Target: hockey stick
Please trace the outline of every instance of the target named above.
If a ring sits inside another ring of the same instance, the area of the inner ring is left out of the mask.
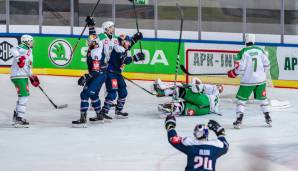
[[[137,31],[139,34],[139,29],[138,18],[135,5],[135,0],[128,0],[133,3],[133,7],[135,16],[136,23]],[[142,54],[142,47],[141,40],[139,40],[140,50]]]
[[[133,84],[146,92],[151,95],[155,95],[153,96],[157,95],[153,93],[143,87],[131,80],[122,75],[122,77]]]
[[[179,12],[181,22],[180,25],[180,32],[179,39],[178,48],[176,62],[175,78],[174,83],[174,90],[176,90],[177,85],[178,69],[178,68],[180,64],[180,54],[181,42],[182,36],[183,26],[184,16],[183,11],[179,4],[177,3],[176,2],[176,6]],[[173,96],[172,100],[174,101],[177,97],[175,96],[177,96],[176,92]]]
[[[54,108],[59,109],[67,108],[68,106],[68,104],[58,105],[55,104],[51,99],[45,92],[41,86],[39,85],[38,87],[41,91],[47,98],[54,107]]]
[[[186,74],[192,76],[197,76],[212,75],[227,75],[227,73],[209,73],[195,74],[189,73],[186,69],[184,65],[180,65],[180,69]]]
[[[41,91],[47,98],[54,107],[56,109],[60,109],[69,107],[68,106],[68,104],[58,105],[55,104],[51,99],[45,92],[41,86],[39,84],[38,86]],[[30,74],[25,70],[23,69],[24,73],[25,72],[30,79],[31,75],[32,74]]]
[[[77,41],[76,42],[76,43],[72,51],[71,52],[70,57],[72,57],[77,47],[79,42],[80,42],[80,40],[82,37],[87,27],[87,23],[86,23]],[[98,4],[99,4],[100,0],[98,0],[91,13],[90,16],[93,16],[94,13],[96,8],[97,8]]]

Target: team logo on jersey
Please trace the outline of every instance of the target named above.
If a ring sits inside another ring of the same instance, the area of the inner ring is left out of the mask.
[[[193,116],[195,113],[193,109],[188,109],[187,112],[188,117],[189,116]]]
[[[0,40],[0,65],[11,65],[12,61],[13,55],[11,55],[10,51],[11,47],[12,49],[13,47],[18,45],[18,40],[16,38],[6,37],[1,37]]]
[[[48,55],[52,63],[56,65],[56,66],[63,67],[67,65],[71,62],[72,58],[71,54],[72,50],[71,44],[66,41],[67,40],[61,39],[55,39],[50,45],[48,51]]]

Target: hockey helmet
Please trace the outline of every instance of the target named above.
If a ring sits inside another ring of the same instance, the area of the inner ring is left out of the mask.
[[[197,124],[194,129],[194,134],[193,132],[194,137],[198,139],[199,140],[206,139],[207,141],[209,133],[208,127],[204,124]]]
[[[22,35],[21,38],[21,43],[27,45],[25,46],[32,47],[33,45],[33,37],[30,35],[24,34],[26,35]]]
[[[130,46],[130,40],[129,36],[128,36],[124,34],[123,34],[119,36],[118,39],[119,45],[124,46],[127,50]]]
[[[161,112],[161,116],[166,116],[171,114],[177,116],[181,115],[184,110],[184,103],[182,102],[173,102],[175,103],[169,102],[171,103],[166,103],[158,105],[158,111]]]
[[[89,35],[88,40],[88,46],[92,46],[100,44],[99,43],[99,38],[95,35]]]
[[[111,35],[112,34],[114,33],[114,26],[115,26],[114,22],[110,21],[106,21],[102,23],[102,27],[103,31]]]
[[[255,44],[255,34],[252,34],[249,33],[245,34],[245,42],[246,44],[250,43]]]

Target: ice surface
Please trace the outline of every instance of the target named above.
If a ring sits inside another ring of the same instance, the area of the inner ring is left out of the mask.
[[[157,104],[171,100],[167,98],[157,98],[146,93],[128,82],[129,95],[125,109],[130,115],[128,120],[115,120],[111,123],[92,125],[85,129],[71,128],[71,121],[79,118],[79,94],[82,88],[76,85],[77,78],[67,77],[40,76],[41,85],[52,99],[59,104],[69,103],[69,108],[61,110],[54,109],[44,96],[39,89],[31,87],[31,93],[26,117],[30,122],[32,128],[24,129],[16,129],[11,127],[12,114],[17,96],[14,88],[7,75],[0,75],[0,171],[126,171],[180,171],[185,169],[186,158],[183,154],[172,148],[167,141],[166,132],[163,124],[164,120],[158,118]],[[232,123],[235,119],[235,104],[224,102],[220,105],[224,116],[208,115],[201,117],[183,117],[177,118],[177,131],[182,136],[191,136],[195,123],[205,123],[210,119],[218,120],[226,129],[227,139],[231,145],[228,154],[219,159],[217,165],[217,171],[250,171],[254,170],[285,171],[298,170],[297,164],[298,154],[298,115],[296,109],[298,105],[298,91],[291,89],[269,89],[269,96],[276,99],[289,100],[292,104],[291,108],[272,112],[273,128],[265,127],[264,119],[257,105],[248,105],[242,129],[236,131],[232,127]],[[225,86],[226,93],[234,92],[237,87],[233,86]],[[148,88],[151,82],[136,81]],[[93,116],[95,111],[89,111],[89,116]],[[109,113],[113,116],[113,110]],[[212,135],[211,139],[216,137]]]

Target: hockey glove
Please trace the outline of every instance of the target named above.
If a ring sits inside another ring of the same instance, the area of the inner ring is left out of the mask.
[[[85,21],[89,28],[91,25],[91,27],[95,26],[96,22],[95,22],[93,17],[89,16],[87,16],[85,20]]]
[[[223,135],[222,136],[226,135],[225,134],[225,131],[223,127],[217,122],[214,120],[209,120],[208,124],[208,128],[213,131],[214,131],[217,136]]]
[[[23,68],[25,64],[25,60],[26,60],[25,56],[21,56],[18,60],[18,62],[17,63],[20,68]]]
[[[145,60],[145,58],[144,53],[140,52],[138,53],[133,56],[133,60],[136,61],[136,62]]]
[[[176,121],[175,116],[171,115],[168,115],[165,120],[165,129],[168,131],[172,129],[175,129],[176,125]]]
[[[89,74],[85,74],[79,78],[78,83],[79,86],[84,86],[87,81],[90,80],[91,76]]]
[[[237,77],[237,75],[235,71],[235,69],[231,69],[233,70],[229,70],[227,73],[229,78],[233,78]]]
[[[132,36],[131,43],[131,47],[136,43],[138,43],[136,42],[140,40],[143,39],[143,36],[141,32],[139,32],[137,33]]]
[[[31,83],[34,87],[38,87],[40,84],[40,82],[37,76],[33,75],[29,77]]]

